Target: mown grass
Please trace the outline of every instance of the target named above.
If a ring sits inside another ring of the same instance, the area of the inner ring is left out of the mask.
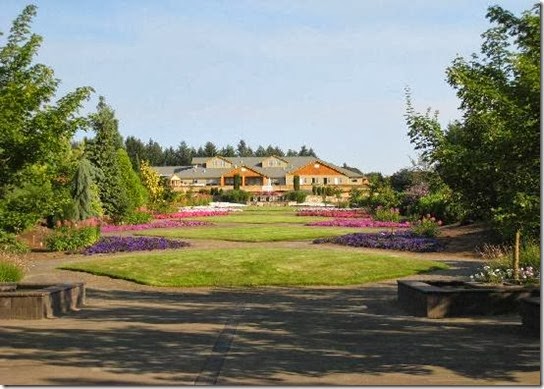
[[[353,250],[337,249],[321,250],[317,248],[295,250],[282,248],[226,249],[177,250],[109,256],[62,266],[62,269],[82,271],[131,281],[152,286],[171,287],[194,287],[217,286],[233,287],[252,286],[266,286],[355,285],[430,271],[436,269],[446,269],[447,265],[433,261],[403,257],[385,253],[379,254],[359,253]]]
[[[286,241],[309,240],[319,238],[338,236],[349,233],[365,231],[376,231],[376,229],[369,229],[330,227],[324,227],[308,226],[292,224],[275,225],[259,224],[239,224],[231,225],[219,223],[214,226],[208,226],[189,228],[154,229],[139,231],[134,235],[149,236],[160,236],[169,238],[190,239],[203,239],[233,241],[244,242],[263,242]]]
[[[210,216],[205,218],[205,220],[220,223],[224,222],[233,223],[267,224],[286,223],[304,224],[309,222],[327,220],[325,217],[303,216],[297,216],[292,212],[289,213],[285,212],[269,212],[263,211],[259,212],[244,211],[240,212],[234,212],[228,215],[218,216]]]
[[[324,217],[304,216],[297,216],[296,213],[297,209],[289,207],[246,207],[240,212],[234,212],[228,215],[206,217],[206,220],[219,223],[223,222],[234,223],[266,224],[287,223],[304,224],[309,222],[325,220],[328,219]]]

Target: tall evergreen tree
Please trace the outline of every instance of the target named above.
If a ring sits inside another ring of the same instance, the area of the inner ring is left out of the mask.
[[[164,161],[165,161],[163,149],[159,143],[155,141],[150,138],[148,142],[145,146],[145,152],[147,159],[152,166],[164,166]],[[143,160],[143,158],[140,159]]]
[[[118,123],[113,110],[106,102],[104,97],[100,96],[97,108],[97,112],[90,116],[92,127],[95,133],[95,137],[89,143],[86,148],[88,158],[95,167],[103,173],[97,176],[97,184],[101,201],[104,209],[105,214],[117,220],[120,219],[130,211],[127,197],[126,188],[122,185],[121,176],[121,171],[117,155],[117,151],[119,144],[120,135],[118,129]]]
[[[141,181],[139,176],[133,168],[127,153],[125,149],[117,149],[117,158],[119,166],[120,176],[120,184],[126,194],[128,212],[132,212],[146,203],[147,199],[147,192]]]
[[[139,139],[133,136],[128,136],[125,140],[125,148],[130,159],[134,170],[138,172],[140,167],[140,161],[143,160],[148,159],[148,156],[146,154],[145,144]]]
[[[186,166],[191,164],[193,156],[196,154],[194,148],[189,148],[185,141],[182,141],[179,145],[176,151],[177,159],[179,163],[179,165],[183,165]]]
[[[204,146],[204,156],[207,157],[213,157],[217,155],[218,153],[216,146],[211,142],[209,140]]]
[[[237,147],[237,156],[240,157],[252,157],[254,154],[252,149],[248,146],[244,140],[240,140]]]
[[[82,158],[79,163],[74,177],[72,183],[72,197],[74,201],[74,216],[75,220],[84,220],[92,216],[93,216],[92,195],[92,187],[93,183],[91,169],[92,171],[92,166],[88,159]]]
[[[236,150],[233,146],[229,145],[226,146],[219,151],[219,155],[226,157],[236,157]]]
[[[254,155],[257,157],[263,157],[267,156],[267,153],[265,148],[261,145],[255,151]]]

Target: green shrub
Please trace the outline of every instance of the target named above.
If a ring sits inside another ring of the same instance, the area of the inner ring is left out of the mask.
[[[240,175],[239,174],[235,174],[233,177],[233,187],[235,191],[239,191],[240,189],[241,182],[242,180]]]
[[[288,201],[294,201],[298,203],[302,203],[305,201],[308,194],[307,192],[298,190],[300,191],[292,191],[285,193],[284,198]]]
[[[54,230],[45,240],[45,245],[49,250],[56,251],[75,251],[92,245],[100,238],[100,232],[99,228],[95,227],[72,228],[70,227],[61,227]]]
[[[299,175],[295,175],[293,179],[294,191],[300,191],[300,177]]]
[[[12,263],[0,261],[0,282],[16,282],[20,281],[23,277],[23,272],[21,268],[16,265]]]
[[[413,233],[420,236],[431,237],[437,237],[440,232],[439,228],[442,223],[429,215],[428,215],[414,223],[411,229]]]
[[[511,267],[514,256],[514,250],[512,246],[505,244],[485,244],[478,248],[478,254],[484,259],[488,261],[488,264],[493,265],[496,267],[504,268]],[[532,240],[523,242],[520,248],[520,267],[527,267],[540,268],[541,258],[541,253],[540,244],[535,241]]]
[[[379,206],[375,209],[373,216],[374,220],[380,221],[395,222],[399,222],[401,218],[400,214],[399,209],[395,208],[386,208]]]
[[[529,241],[521,245],[520,252],[520,267],[526,267],[531,266],[534,268],[540,268],[541,260],[541,254],[540,243],[533,241]]]
[[[217,195],[219,191],[211,189],[212,190],[201,189],[196,193],[191,190],[189,190],[184,193],[179,193],[176,199],[175,204],[180,207],[195,206],[204,206],[208,205],[212,200],[213,195]]]
[[[7,233],[0,230],[0,252],[15,253],[26,253],[30,251],[29,247],[25,244],[17,240],[15,234]]]
[[[122,223],[127,224],[133,225],[138,224],[143,224],[147,223],[152,219],[152,215],[146,212],[137,211],[133,211],[124,217],[123,216]]]
[[[230,191],[225,191],[220,197],[221,201],[235,203],[240,203],[244,204],[248,202],[250,196],[249,192],[248,192],[241,190],[228,190]]]
[[[441,220],[446,224],[450,224],[461,220],[465,217],[466,212],[454,194],[447,188],[437,192],[428,194],[420,198],[411,208],[410,213],[422,216],[427,214],[431,214]]]

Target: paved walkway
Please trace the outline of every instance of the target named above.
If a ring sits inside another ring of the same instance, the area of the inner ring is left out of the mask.
[[[44,260],[31,270],[26,280],[34,282],[60,280],[85,281],[87,286],[87,305],[80,311],[56,319],[33,321],[0,321],[0,384],[39,385],[201,385],[210,384],[233,385],[480,385],[540,385],[540,340],[522,333],[518,315],[433,320],[408,316],[396,302],[396,281],[381,282],[358,287],[324,288],[194,289],[180,290],[148,287],[88,274],[54,270],[55,260]],[[449,261],[454,270],[408,279],[437,278],[470,274],[476,261],[456,259]]]

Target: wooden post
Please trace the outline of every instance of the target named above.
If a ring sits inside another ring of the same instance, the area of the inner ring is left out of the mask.
[[[520,252],[520,230],[518,229],[515,234],[514,258],[513,264],[514,278],[516,281],[519,280],[519,272],[520,260],[519,256]]]

